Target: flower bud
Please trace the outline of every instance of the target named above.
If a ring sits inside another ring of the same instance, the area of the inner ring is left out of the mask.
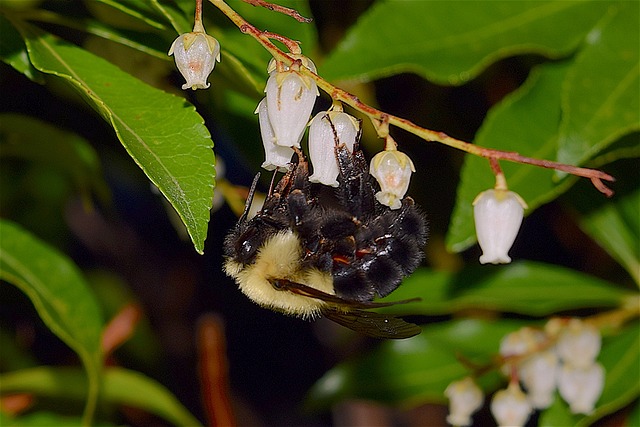
[[[519,366],[518,372],[521,380],[529,395],[529,398],[534,408],[541,409],[547,408],[553,403],[556,386],[557,377],[559,362],[558,357],[554,350],[548,350],[536,354],[524,360]]]
[[[388,206],[392,209],[399,209],[401,206],[401,201],[408,189],[411,175],[415,168],[410,158],[405,154],[396,150],[385,150],[375,155],[372,159],[370,165],[370,173],[379,183],[381,190],[375,194],[376,199],[382,204]]]
[[[481,390],[469,376],[461,380],[451,383],[446,389],[444,393],[449,399],[449,414],[446,421],[453,426],[468,426],[472,424],[471,415],[481,407],[483,402],[483,394]]]
[[[292,68],[282,72],[274,71],[269,78],[265,90],[268,115],[278,145],[289,147],[300,147],[300,141],[303,135],[316,99],[319,93],[315,82]]]
[[[557,350],[558,354],[565,364],[569,364],[578,368],[585,368],[591,366],[594,362],[600,351],[601,345],[601,337],[599,331],[594,327],[586,323],[579,319],[575,318],[570,320],[559,336],[557,344]]]
[[[206,81],[215,66],[215,61],[220,61],[220,44],[215,38],[206,34],[202,25],[196,25],[193,32],[183,34],[176,38],[170,48],[168,55],[174,55],[176,66],[187,82],[182,87],[183,91],[191,87],[192,90],[209,88],[210,84]]]
[[[275,136],[267,112],[266,99],[262,99],[259,104],[255,112],[259,117],[259,122],[262,140],[265,152],[265,160],[262,164],[263,168],[270,171],[276,169],[282,172],[286,171],[293,155],[295,151],[290,147],[280,146],[275,143]]]
[[[344,144],[350,153],[352,151],[360,130],[360,123],[352,116],[341,111],[319,112],[312,120],[310,124],[309,135],[309,155],[313,168],[313,174],[308,178],[312,182],[337,187],[338,183],[337,179],[339,172],[339,168],[335,153],[335,147],[340,144]]]
[[[508,253],[516,237],[523,219],[524,210],[527,206],[520,196],[512,191],[491,189],[480,193],[473,202],[475,224],[478,241],[483,253],[479,259],[482,264],[491,263],[495,264],[512,262]]]
[[[593,410],[603,390],[605,373],[604,368],[598,363],[594,363],[586,368],[580,368],[565,364],[559,371],[558,380],[558,390],[562,398],[569,404],[571,412],[575,414],[590,414]]]
[[[532,407],[525,394],[520,388],[517,383],[514,382],[509,385],[507,389],[496,392],[491,403],[491,412],[499,426],[524,426],[532,411]]]

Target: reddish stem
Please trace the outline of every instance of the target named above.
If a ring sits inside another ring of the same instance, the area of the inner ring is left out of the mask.
[[[209,426],[234,427],[236,424],[229,396],[228,365],[226,350],[226,343],[223,323],[220,317],[212,314],[201,316],[198,325],[198,334],[197,338],[200,380],[201,384],[201,393]]]
[[[313,19],[304,17],[298,12],[294,9],[289,8],[275,4],[267,2],[263,0],[243,0],[244,2],[249,4],[255,7],[263,7],[276,12],[284,14],[290,16],[300,22],[305,23],[309,23],[313,21]]]

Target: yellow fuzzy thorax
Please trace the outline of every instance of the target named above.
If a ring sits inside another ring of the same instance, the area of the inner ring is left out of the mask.
[[[302,248],[298,236],[289,229],[278,233],[266,240],[260,249],[253,263],[245,266],[231,259],[227,259],[224,266],[225,272],[237,282],[241,291],[252,300],[261,306],[288,314],[307,319],[318,317],[322,307],[326,305],[325,301],[295,294],[274,288],[270,280],[283,279],[304,284],[329,294],[334,294],[332,276],[314,268],[301,269]]]

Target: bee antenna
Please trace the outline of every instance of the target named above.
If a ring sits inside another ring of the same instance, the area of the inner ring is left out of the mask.
[[[247,218],[252,202],[260,175],[261,175],[259,171],[254,178],[252,184],[250,188],[243,213],[239,220],[239,221],[243,221]]]
[[[278,169],[274,170],[270,183],[269,189],[268,192],[268,197],[271,197],[273,193],[273,190],[275,182],[275,178],[277,174],[277,170]]]

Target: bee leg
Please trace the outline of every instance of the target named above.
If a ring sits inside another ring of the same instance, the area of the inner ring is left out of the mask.
[[[354,147],[354,152],[351,154],[344,144],[335,145],[335,153],[339,168],[339,175],[338,177],[339,185],[336,190],[336,194],[341,204],[355,217],[360,218],[372,214],[375,208],[375,204],[374,193],[368,170],[368,165],[362,152]]]

